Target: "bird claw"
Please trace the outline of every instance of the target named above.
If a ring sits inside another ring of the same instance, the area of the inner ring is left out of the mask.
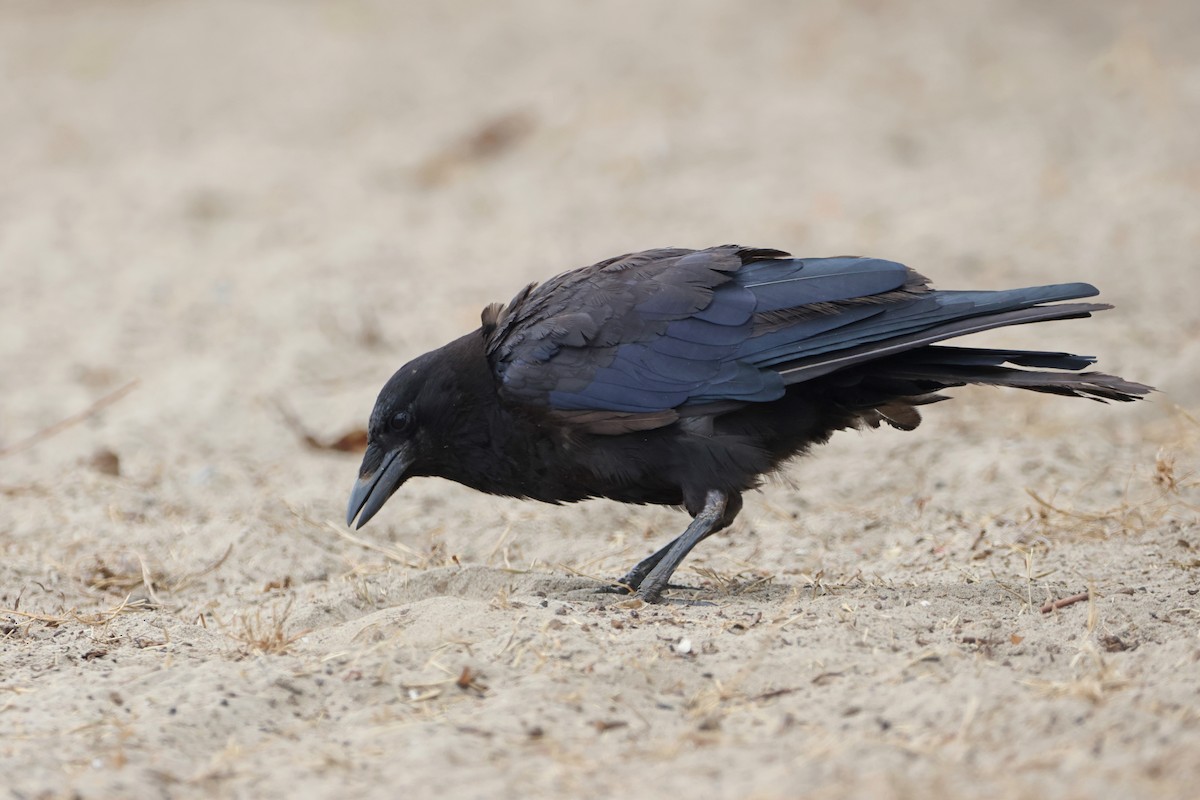
[[[680,589],[696,591],[695,587],[668,585],[657,591],[648,591],[644,593],[640,589],[636,596],[648,604],[664,604],[687,606],[715,606],[716,604],[706,600],[663,597],[661,593],[666,589]]]
[[[627,577],[607,585],[599,587],[593,591],[600,594],[608,594],[633,595],[637,598],[647,603],[656,604],[669,602],[690,605],[713,605],[709,603],[701,601],[685,601],[677,599],[662,598],[662,591],[669,589],[676,590],[697,591],[696,587],[668,583],[661,587],[643,586],[641,579],[635,583]]]
[[[596,593],[605,594],[613,594],[632,595],[636,590],[636,588],[622,582],[615,582],[615,583],[599,587],[594,590]]]

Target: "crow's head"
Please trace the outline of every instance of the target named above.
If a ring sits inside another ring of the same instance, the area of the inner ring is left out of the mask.
[[[454,417],[461,409],[462,392],[457,386],[454,365],[443,348],[416,359],[398,370],[381,390],[369,419],[367,447],[357,480],[351,492],[347,513],[347,524],[352,525],[357,516],[357,528],[365,525],[408,478],[417,475],[437,474],[436,453],[445,443],[443,434],[454,428]]]

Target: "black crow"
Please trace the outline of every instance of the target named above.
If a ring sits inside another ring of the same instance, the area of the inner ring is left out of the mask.
[[[440,476],[487,493],[561,503],[601,496],[628,503],[683,506],[694,518],[683,534],[639,563],[618,584],[647,601],[657,601],[676,567],[699,541],[729,525],[742,507],[741,495],[787,461],[843,429],[885,423],[906,431],[919,424],[918,406],[945,399],[938,391],[972,382],[1099,400],[1132,401],[1152,388],[1085,369],[1095,358],[1059,352],[965,348],[934,344],[954,337],[1009,325],[1081,317],[1111,306],[1094,303],[1053,303],[1097,295],[1093,285],[1076,283],[998,291],[937,291],[918,273],[894,261],[853,257],[800,259],[778,250],[728,245],[702,250],[660,249],[624,255],[526,287],[509,302],[484,308],[480,328],[403,366],[382,388],[370,417],[366,453],[349,502],[347,524],[365,525],[410,476]]]

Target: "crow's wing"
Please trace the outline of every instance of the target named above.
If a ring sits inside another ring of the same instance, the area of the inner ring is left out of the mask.
[[[876,295],[902,286],[910,273],[900,265],[879,260],[850,258],[799,260],[777,251],[726,246],[699,251],[667,249],[635,253],[564,274],[519,293],[505,308],[489,307],[483,316],[488,355],[505,398],[561,412],[614,412],[618,414],[657,416],[686,404],[726,400],[767,401],[783,395],[784,380],[774,369],[761,367],[740,352],[763,328],[765,316],[787,309]],[[805,332],[827,331],[877,310],[840,316],[828,313],[803,325]]]
[[[726,246],[697,251],[673,249],[644,251],[560,275],[541,285],[528,287],[503,308],[492,306],[483,313],[487,353],[505,400],[536,406],[587,424],[595,431],[613,433],[660,426],[674,420],[681,406],[774,401],[783,395],[787,385],[869,360],[976,330],[1044,318],[1084,315],[1103,306],[1079,304],[1046,308],[1037,304],[1096,294],[1093,286],[1078,284],[997,292],[936,292],[928,289],[924,278],[899,263],[867,258],[794,259],[779,251]]]

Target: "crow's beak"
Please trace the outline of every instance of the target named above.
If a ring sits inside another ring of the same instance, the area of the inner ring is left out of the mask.
[[[355,517],[359,516],[356,528],[361,528],[376,514],[407,477],[407,472],[412,463],[411,448],[406,443],[381,456],[369,446],[358,478],[351,492],[347,513],[347,526],[353,525]]]

